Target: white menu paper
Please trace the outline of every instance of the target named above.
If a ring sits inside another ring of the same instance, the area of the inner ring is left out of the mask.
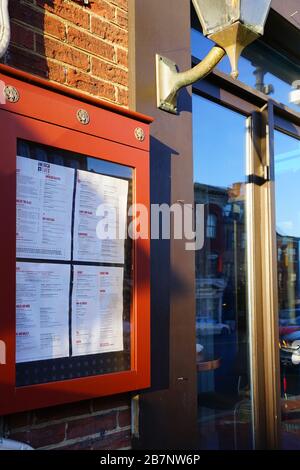
[[[74,266],[73,290],[72,299],[72,352],[73,356],[77,356],[102,353],[107,352],[123,351],[123,282],[124,272],[123,268],[115,267]]]
[[[18,262],[16,274],[16,363],[59,358],[69,356],[69,300],[70,266],[62,264],[47,264]]]
[[[22,258],[57,260],[71,260],[71,232],[74,179],[74,169],[17,156],[17,232],[16,236],[17,242],[17,257]]]
[[[77,178],[75,204],[73,258],[77,261],[124,264],[124,254],[127,214],[128,181],[94,173],[78,170]],[[108,231],[102,230],[106,226]],[[99,231],[99,226],[102,231]]]

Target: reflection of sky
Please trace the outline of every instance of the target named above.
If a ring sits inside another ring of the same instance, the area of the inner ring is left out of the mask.
[[[194,160],[194,181],[198,183],[227,188],[238,182],[243,182],[245,178],[245,117],[194,94],[193,99],[193,130]],[[296,237],[300,237],[300,141],[297,140],[278,131],[275,131],[275,165],[276,187],[276,220],[277,232],[281,235]]]
[[[246,143],[245,134],[245,118],[239,114],[196,95],[193,95],[193,134],[194,156],[194,182],[221,187],[230,187],[234,183],[245,181],[245,147]]]
[[[119,177],[128,179],[132,178],[132,168],[106,161],[88,157],[87,162],[88,170],[97,173],[104,174],[110,176]]]
[[[291,83],[295,80],[300,78],[294,70],[289,83],[287,83],[271,73],[266,73],[264,80],[264,85],[273,85],[274,89],[272,96],[275,99],[279,102],[287,105],[300,113],[300,106],[289,103],[289,94],[292,89]],[[211,49],[213,42],[203,36],[201,32],[192,29],[191,37],[192,47],[192,55],[197,58],[202,59]],[[248,59],[241,57],[239,63],[239,81],[240,81],[254,88],[256,79],[254,74],[255,68]],[[231,73],[231,69],[228,57],[226,56],[217,67],[217,69],[227,74]],[[273,61],[273,56],[274,54],[274,65],[278,61],[282,63],[285,70],[286,75],[288,66],[282,62],[284,61],[276,56],[276,61],[275,60],[275,51],[271,56],[271,52],[263,51],[262,54],[268,54],[268,60]],[[246,50],[247,52],[251,51],[251,45]],[[255,59],[255,53],[253,53],[253,59]]]
[[[276,220],[277,232],[283,235],[291,236],[300,238],[300,141],[297,140],[278,131],[275,131],[275,166],[276,188]]]

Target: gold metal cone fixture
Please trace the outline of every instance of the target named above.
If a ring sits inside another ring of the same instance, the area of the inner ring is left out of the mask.
[[[232,70],[231,74],[232,78],[237,79],[239,74],[238,67],[238,62],[241,54],[245,47],[247,46],[259,37],[259,35],[245,26],[239,22],[235,22],[235,23],[219,32],[211,34],[208,37],[225,50],[229,58],[231,65]]]

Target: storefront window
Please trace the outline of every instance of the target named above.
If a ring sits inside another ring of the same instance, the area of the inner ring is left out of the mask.
[[[204,205],[205,240],[203,248],[196,253],[195,277],[196,281],[196,324],[197,346],[199,449],[252,449],[252,400],[249,355],[249,340],[247,294],[247,284],[245,188],[246,138],[246,121],[245,117],[194,94],[193,99],[194,169],[194,191],[195,203]]]
[[[262,42],[256,41],[245,49],[239,62],[239,80],[248,85],[254,89],[272,97],[277,101],[286,105],[300,113],[300,104],[296,104],[291,97],[290,94],[296,81],[300,81],[300,65],[290,61],[285,57]],[[203,35],[199,30],[192,29],[191,36],[192,52],[192,56],[198,59],[203,59],[209,51],[214,43]],[[231,68],[228,58],[226,56],[216,68],[226,74],[230,74]]]
[[[275,130],[275,166],[276,188],[276,216],[277,250],[278,292],[278,298],[280,346],[281,388],[282,432],[282,439],[283,447],[289,449],[299,448],[300,424],[300,209],[299,205],[300,195],[299,185],[300,177],[300,141]]]

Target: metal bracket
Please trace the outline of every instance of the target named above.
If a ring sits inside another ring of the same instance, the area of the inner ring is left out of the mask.
[[[209,74],[225,55],[225,50],[218,46],[214,46],[204,59],[194,67],[184,72],[179,73],[176,63],[167,58],[157,54],[156,57],[156,71],[157,93],[157,107],[172,114],[178,114],[177,98],[177,94],[180,89],[188,86],[203,78]]]
[[[247,176],[247,183],[256,185],[257,186],[263,186],[268,180],[263,177],[253,174]]]
[[[167,58],[157,54],[156,58],[157,100],[157,107],[163,110],[173,114],[177,114],[177,94],[172,92],[173,87],[176,82],[176,76],[178,73],[178,69],[176,63],[172,61]]]

